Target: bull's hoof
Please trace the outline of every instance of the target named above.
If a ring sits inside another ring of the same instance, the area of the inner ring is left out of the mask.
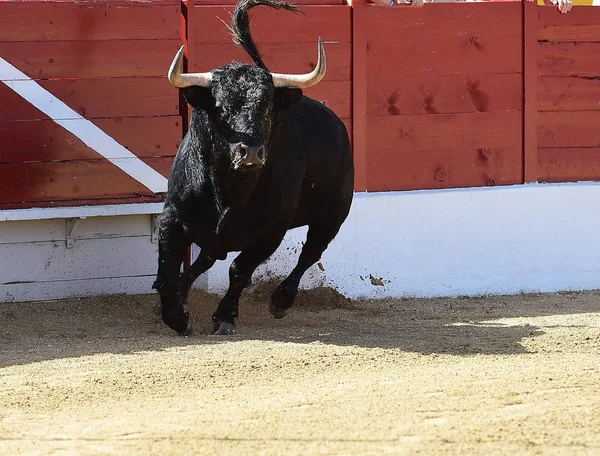
[[[280,319],[286,316],[293,305],[297,293],[297,289],[290,289],[285,287],[285,281],[274,291],[271,297],[271,302],[269,306],[269,311],[274,318]]]
[[[192,332],[192,327],[191,320],[189,317],[189,312],[184,312],[180,318],[173,318],[168,314],[163,314],[163,322],[169,327],[178,333],[182,336],[189,336]]]
[[[185,330],[184,333],[179,334],[183,336],[188,336],[192,334],[193,332],[192,318],[188,318],[188,322]],[[189,315],[189,313],[186,313],[186,315]]]
[[[224,322],[219,323],[215,322],[211,319],[205,331],[208,335],[223,335],[227,336],[236,334],[236,328],[235,324]]]
[[[219,325],[219,329],[213,334],[215,335],[235,335],[236,333],[236,328],[234,324],[224,322]]]
[[[289,310],[290,309],[285,309],[275,306],[275,305],[272,301],[269,306],[269,311],[272,316],[277,319],[279,319],[284,318],[287,314]]]

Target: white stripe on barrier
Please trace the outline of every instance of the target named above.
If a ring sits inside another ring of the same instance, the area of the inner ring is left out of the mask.
[[[167,188],[167,179],[91,122],[83,117],[0,56],[0,80],[6,85],[61,126],[78,138],[89,147],[143,185],[154,193],[165,192]]]

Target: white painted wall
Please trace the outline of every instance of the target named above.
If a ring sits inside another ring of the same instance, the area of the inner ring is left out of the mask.
[[[43,300],[121,293],[131,294],[150,293],[157,266],[157,244],[151,242],[151,215],[124,215],[112,217],[92,217],[81,220],[73,235],[72,249],[66,247],[66,219],[59,219],[0,222],[0,302]]]
[[[355,195],[351,214],[323,257],[324,272],[315,266],[307,274],[301,285],[304,289],[323,284],[335,287],[348,297],[420,297],[501,294],[592,289],[600,289],[600,183],[574,183],[570,184],[526,185],[433,191],[396,192]],[[270,260],[257,271],[257,276],[277,276],[289,274],[307,230],[298,228],[289,234],[283,244]],[[235,255],[230,255],[227,262],[219,262],[208,274],[208,290],[222,292],[227,288],[227,265]],[[384,286],[372,285],[370,275],[384,280]]]
[[[356,194],[350,216],[322,259],[325,272],[315,266],[308,271],[301,284],[304,289],[319,285],[333,286],[349,297],[420,297],[547,292],[562,290],[600,289],[600,183],[575,183],[571,184],[529,185],[452,190]],[[151,216],[142,214],[107,216],[89,215],[78,227],[72,249],[65,248],[65,219],[0,221],[0,302],[32,300],[119,293],[150,293],[157,264],[157,245],[151,242]],[[256,272],[255,278],[287,275],[297,259],[307,229],[292,230],[273,257]],[[198,279],[196,285],[214,292],[223,292],[227,286],[227,269],[235,254],[231,254],[226,261],[219,262],[206,274]],[[370,275],[385,282],[383,286],[371,284]]]

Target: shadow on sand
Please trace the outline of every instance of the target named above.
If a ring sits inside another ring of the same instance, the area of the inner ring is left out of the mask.
[[[100,297],[48,302],[4,304],[0,306],[0,368],[42,361],[103,353],[121,354],[201,344],[228,344],[243,340],[277,341],[305,344],[319,342],[332,345],[390,349],[426,354],[449,354],[458,356],[516,354],[528,352],[521,343],[523,339],[542,335],[543,329],[525,321],[534,317],[600,312],[600,292],[564,293],[473,298],[407,299],[350,301],[332,289],[324,288],[299,292],[296,308],[284,320],[274,320],[268,313],[268,297],[275,284],[266,281],[246,293],[241,302],[237,335],[228,337],[206,336],[201,333],[201,328],[215,309],[220,297],[197,290],[191,294],[189,306],[194,317],[195,333],[189,337],[180,337],[164,326],[153,310],[158,301],[157,295]],[[519,321],[500,321],[512,318]]]

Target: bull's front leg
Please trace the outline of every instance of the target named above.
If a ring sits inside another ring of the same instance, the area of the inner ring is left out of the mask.
[[[167,208],[162,215],[159,226],[159,251],[157,279],[152,287],[157,289],[160,296],[162,319],[165,324],[180,334],[185,335],[189,334],[191,328],[188,313],[184,311],[184,302],[185,296],[182,292],[180,273],[187,249],[191,245],[190,241],[173,211]]]
[[[216,260],[210,257],[202,251],[197,258],[184,273],[180,276],[179,287],[180,296],[184,304],[187,300],[191,287],[197,278],[213,266]]]
[[[220,302],[206,330],[208,334],[223,335],[231,335],[235,333],[236,320],[239,314],[238,310],[240,297],[243,290],[250,284],[252,275],[256,268],[273,254],[280,244],[287,229],[283,228],[266,236],[255,244],[241,252],[232,263],[229,270],[229,288],[225,295]]]

